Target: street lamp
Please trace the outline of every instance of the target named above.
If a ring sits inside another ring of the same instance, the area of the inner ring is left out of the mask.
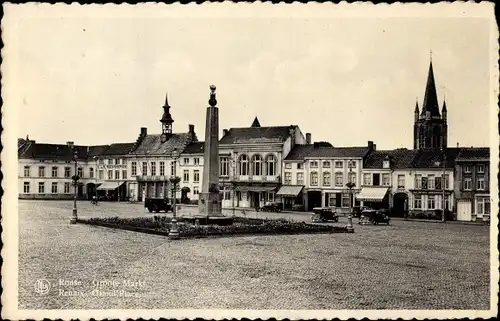
[[[77,189],[79,177],[77,173],[78,149],[77,151],[76,147],[74,150],[73,157],[75,172],[75,173],[72,178],[74,186],[74,200],[72,214],[70,221],[70,224],[76,224],[77,220]]]
[[[177,149],[174,149],[173,154],[172,152],[173,162],[173,174],[169,181],[173,184],[172,190],[173,188],[173,217],[171,223],[171,228],[169,234],[169,238],[173,240],[179,239],[180,237],[178,229],[176,217],[177,217],[176,201],[176,197],[177,185],[180,181],[180,178],[176,176],[176,163],[179,156]]]
[[[441,184],[442,186],[442,216],[441,220],[444,224],[446,221],[446,220],[445,213],[446,215],[445,208],[445,189],[446,183],[445,185],[446,179],[445,164],[446,156],[444,146],[441,151],[442,151],[442,164],[443,176]]]
[[[349,190],[350,201],[349,202],[349,212],[348,217],[347,232],[349,233],[353,233],[354,231],[353,225],[352,223],[353,213],[352,215],[353,209],[353,205],[352,207],[353,199],[353,194],[352,189],[357,185],[353,182],[351,180],[352,174],[351,176],[352,170],[352,160],[350,160],[348,164],[349,168],[348,182],[346,186]]]
[[[235,183],[234,181],[236,177],[236,162],[235,158],[237,157],[237,153],[235,151],[234,153],[234,157],[231,157],[230,162],[232,173],[231,185],[232,191],[232,214],[234,217],[235,213]]]

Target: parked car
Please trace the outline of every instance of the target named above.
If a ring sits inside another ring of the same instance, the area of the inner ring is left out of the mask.
[[[331,221],[338,222],[338,216],[334,210],[330,208],[326,207],[315,207],[317,208],[313,208],[313,213],[311,219],[314,222],[324,222]]]
[[[172,211],[172,207],[169,203],[167,199],[161,198],[146,198],[144,203],[149,212],[155,212],[166,211],[164,212]]]
[[[259,211],[270,212],[281,212],[282,209],[281,208],[280,204],[276,203],[268,203],[263,206],[259,208]]]
[[[390,217],[388,215],[388,211],[384,210],[364,209],[361,213],[360,218],[358,223],[361,224],[371,224],[378,225],[379,223],[383,223],[389,225],[390,221]]]

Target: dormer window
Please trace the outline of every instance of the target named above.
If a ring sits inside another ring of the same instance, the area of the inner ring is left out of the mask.
[[[383,168],[389,168],[390,166],[390,161],[388,160],[384,160],[383,163]]]
[[[311,161],[310,164],[311,168],[317,168],[318,166],[318,161]]]
[[[330,168],[330,161],[323,161],[323,168]]]

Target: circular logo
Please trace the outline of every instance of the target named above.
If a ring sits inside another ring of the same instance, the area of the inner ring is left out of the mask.
[[[39,279],[34,283],[35,292],[41,295],[45,295],[49,293],[50,289],[50,283],[48,280],[44,279]]]

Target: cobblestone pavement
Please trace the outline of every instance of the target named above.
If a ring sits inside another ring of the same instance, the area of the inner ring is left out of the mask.
[[[396,221],[390,226],[362,226],[355,224],[355,234],[294,235],[288,236],[258,236],[170,241],[164,237],[83,225],[69,225],[72,201],[20,201],[19,226],[19,309],[111,309],[115,308],[158,309],[204,308],[257,309],[489,309],[489,226],[479,226]],[[110,216],[150,216],[141,204],[109,203],[93,206],[88,202],[78,202],[79,215],[85,217]],[[51,285],[48,295],[35,292],[35,282],[40,279],[47,279]],[[279,213],[293,216],[298,220],[308,220],[310,215]],[[197,209],[181,208],[181,216]],[[271,213],[248,214],[271,217]],[[342,216],[340,224],[346,223]]]

